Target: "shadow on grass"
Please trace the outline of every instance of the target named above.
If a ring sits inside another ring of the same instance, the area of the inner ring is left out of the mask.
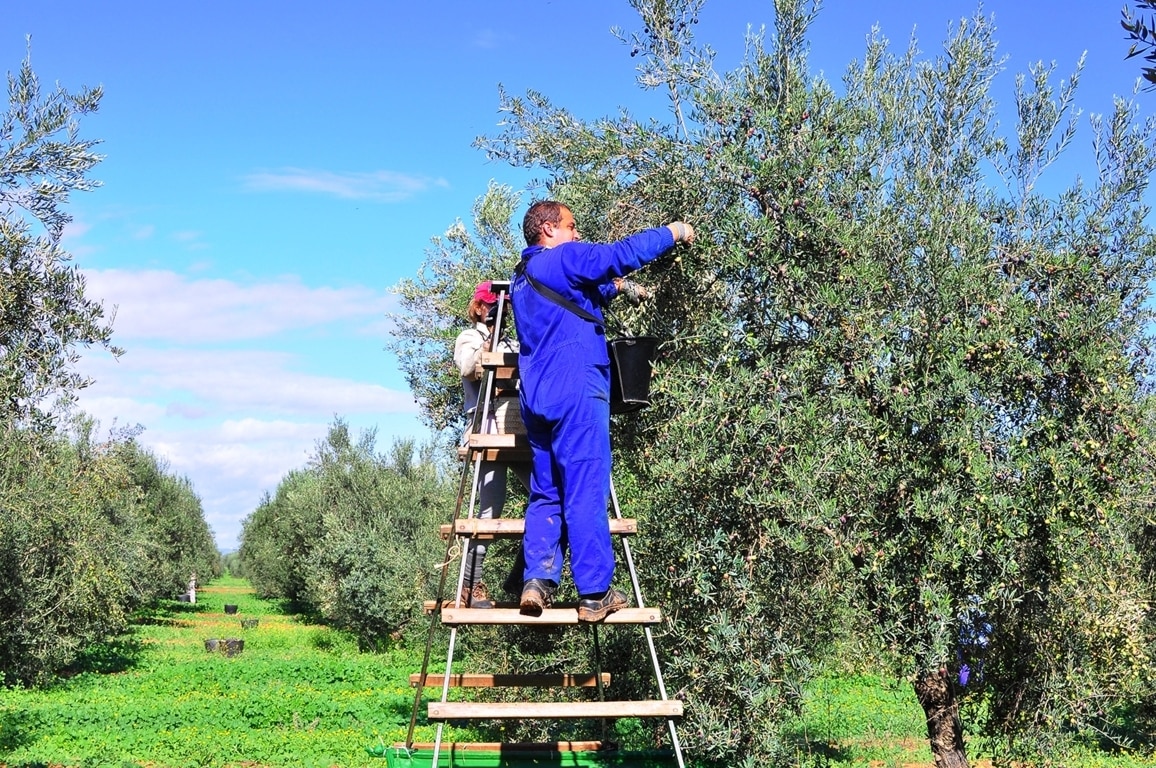
[[[289,599],[274,600],[278,612],[286,616],[294,617],[301,623],[325,626],[329,624],[317,609],[304,603]]]
[[[0,754],[10,753],[35,741],[37,737],[36,732],[41,725],[33,714],[25,711],[13,710],[0,714]]]
[[[171,601],[164,601],[154,605],[140,609],[133,614],[129,624],[140,626],[187,627],[192,626],[186,617],[205,612],[206,608],[202,605],[198,605]]]
[[[92,644],[80,652],[75,660],[61,671],[58,676],[63,682],[84,673],[111,674],[127,671],[138,664],[144,651],[143,646],[139,639],[128,633],[109,640]],[[171,601],[162,601],[156,604],[136,610],[129,622],[130,626],[162,626],[182,628],[192,626],[186,617],[205,611],[203,606]]]
[[[142,644],[136,637],[126,635],[110,640],[94,644],[83,650],[72,663],[58,674],[63,681],[84,673],[90,673],[103,675],[124,672],[136,666],[145,650]]]
[[[207,609],[203,603],[192,604],[188,603],[172,601],[163,601],[154,608],[155,613],[163,614],[167,613],[179,615],[180,614],[192,614],[204,612]]]
[[[798,754],[808,756],[812,761],[817,759],[822,764],[832,763],[841,764],[850,762],[852,758],[852,751],[848,748],[835,745],[825,741],[809,739],[797,732],[788,738],[797,750]]]
[[[1101,736],[1097,744],[1100,750],[1109,754],[1128,754],[1138,750],[1147,751],[1156,746],[1156,699],[1132,704],[1119,709],[1111,721],[1099,724]]]

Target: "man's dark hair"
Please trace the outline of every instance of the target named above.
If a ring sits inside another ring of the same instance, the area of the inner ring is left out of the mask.
[[[546,223],[559,224],[561,220],[561,209],[567,206],[554,200],[540,200],[531,204],[524,217],[523,224],[523,233],[528,246],[537,244],[541,235],[541,226]]]

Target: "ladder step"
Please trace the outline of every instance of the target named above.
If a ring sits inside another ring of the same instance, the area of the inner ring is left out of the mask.
[[[444,753],[451,754],[458,752],[499,752],[503,754],[591,752],[597,752],[606,748],[606,743],[599,741],[561,741],[557,742],[510,742],[506,743],[486,742],[442,742],[441,748]],[[433,750],[434,743],[418,743],[412,745],[412,750]],[[405,743],[395,743],[392,748],[399,750],[406,750]]]
[[[575,603],[568,608],[562,603],[561,606],[545,610],[538,615],[523,614],[517,607],[482,609],[458,608],[442,608],[441,613],[442,624],[449,625],[533,625],[541,626],[574,625],[579,624]],[[625,608],[610,614],[600,624],[655,625],[662,622],[661,611],[655,607],[643,607],[641,608]]]
[[[492,374],[494,383],[497,387],[512,390],[515,396],[520,378],[517,353],[504,353],[482,352],[480,363],[481,367]]]
[[[433,702],[428,704],[428,717],[432,720],[471,719],[562,719],[640,717],[682,717],[684,704],[679,700],[642,700],[638,701],[573,702]]]
[[[532,460],[532,450],[528,447],[504,448],[488,448],[475,450],[464,447],[458,447],[458,459],[463,461],[472,459],[471,452],[475,455],[480,453],[484,461],[519,462],[528,462]]]
[[[512,368],[516,369],[518,365],[518,352],[482,351],[480,357],[480,363],[483,368],[492,369]]]
[[[486,365],[483,362],[483,367],[493,371],[495,382],[498,386],[509,388],[514,387],[519,379],[519,372],[517,366],[512,366],[496,364]]]
[[[471,449],[500,448],[530,448],[527,436],[523,434],[505,433],[470,433],[468,437],[468,444]]]
[[[468,437],[468,445],[459,447],[458,452],[459,460],[471,460],[480,452],[485,461],[529,461],[533,455],[526,434],[500,433],[471,433]]]
[[[463,518],[455,521],[453,528],[456,535],[484,539],[521,537],[524,533],[524,519],[520,518]],[[611,535],[634,535],[638,533],[638,525],[636,519],[613,518],[609,520]],[[442,524],[439,529],[443,540],[449,535],[451,528],[450,524]]]
[[[498,687],[596,687],[598,682],[596,674],[504,674],[452,673],[450,677],[450,687],[475,687],[479,688]],[[444,685],[444,673],[429,673],[426,677],[425,688],[440,687]],[[420,681],[421,675],[417,673],[409,675],[410,685],[416,687]],[[604,671],[601,675],[603,687],[611,683],[611,674]]]

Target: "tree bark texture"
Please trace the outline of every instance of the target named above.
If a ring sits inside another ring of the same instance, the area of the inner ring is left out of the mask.
[[[934,757],[936,768],[969,768],[963,739],[962,724],[959,717],[958,705],[946,669],[921,673],[913,683],[913,687],[925,714],[930,747]]]

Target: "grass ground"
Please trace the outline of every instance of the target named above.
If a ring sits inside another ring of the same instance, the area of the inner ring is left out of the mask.
[[[386,768],[386,761],[370,754],[371,749],[405,741],[414,700],[407,676],[421,666],[418,651],[363,655],[346,635],[284,613],[277,604],[256,598],[245,581],[225,578],[198,592],[198,605],[172,603],[140,619],[133,634],[88,656],[73,674],[47,690],[0,689],[0,768],[184,768],[192,765],[219,768]],[[828,768],[933,768],[923,733],[921,714],[908,685],[871,676],[845,675],[820,679],[809,691],[805,713],[797,726],[800,765]],[[1072,762],[1068,768],[1124,768],[1156,764],[1095,753]],[[205,651],[205,639],[243,638],[244,651],[233,657]],[[432,742],[435,728],[419,721],[414,740]],[[471,736],[447,727],[446,739],[476,740]],[[258,619],[257,627],[243,629],[242,619]],[[226,603],[238,606],[235,616],[223,612]]]
[[[922,713],[909,683],[874,675],[846,673],[817,679],[807,689],[803,715],[795,729],[800,742],[807,745],[799,749],[799,765],[827,768],[936,768],[927,740]],[[1105,752],[1086,748],[1049,764],[1059,768],[1150,768],[1156,765],[1156,756]],[[991,768],[992,760],[980,754],[976,744],[970,742],[968,750],[972,768]]]
[[[328,766],[385,768],[385,760],[369,756],[365,748],[404,740],[414,700],[407,678],[414,665],[413,653],[363,654],[341,633],[285,615],[276,604],[256,598],[245,581],[224,578],[199,591],[196,606],[174,603],[142,620],[128,639],[84,660],[83,669],[51,689],[40,691],[0,690],[0,765],[25,768],[48,766],[146,766],[150,768],[185,766]],[[205,639],[242,638],[244,651],[235,657],[205,651]],[[242,629],[241,619],[258,619],[256,628]],[[239,606],[235,616],[224,613],[226,603]],[[432,739],[432,728],[426,727],[422,737]]]

